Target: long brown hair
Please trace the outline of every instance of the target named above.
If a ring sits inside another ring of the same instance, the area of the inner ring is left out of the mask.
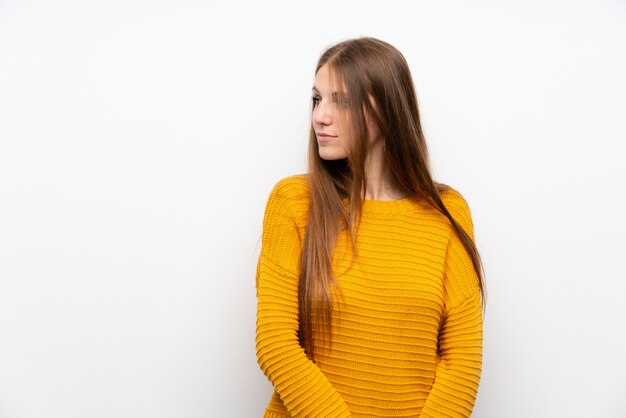
[[[421,126],[416,94],[408,65],[403,55],[392,45],[372,37],[364,37],[341,42],[327,49],[321,56],[316,67],[315,74],[326,64],[334,77],[347,91],[352,132],[354,136],[347,151],[347,158],[342,160],[325,160],[320,157],[315,132],[311,125],[309,145],[309,172],[308,176],[310,196],[308,219],[300,265],[299,304],[300,325],[299,334],[300,344],[313,361],[316,355],[313,344],[313,317],[319,318],[323,331],[330,335],[332,305],[331,290],[335,285],[331,259],[335,243],[340,232],[346,229],[355,252],[355,226],[360,217],[363,201],[362,192],[367,182],[365,163],[367,155],[367,131],[364,111],[374,119],[384,140],[384,164],[396,186],[406,195],[425,200],[447,217],[471,257],[474,268],[477,272],[484,308],[485,304],[484,275],[479,253],[472,239],[454,219],[442,201],[439,193],[450,187],[433,181],[430,171],[427,147]],[[371,96],[376,106],[370,100]]]

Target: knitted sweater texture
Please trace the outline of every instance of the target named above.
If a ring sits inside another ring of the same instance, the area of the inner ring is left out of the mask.
[[[305,175],[295,175],[279,180],[270,194],[265,211],[262,240],[256,275],[257,312],[256,349],[258,365],[276,389],[263,416],[267,418],[303,417],[470,417],[474,405],[482,369],[482,307],[477,276],[469,256],[447,218],[429,205],[410,198],[391,201],[365,200],[360,224],[357,230],[357,257],[348,270],[352,255],[348,234],[340,233],[333,255],[333,271],[339,288],[332,290],[333,311],[330,341],[317,331],[313,335],[317,358],[315,362],[308,359],[298,340],[299,318],[298,300],[299,264],[308,213],[308,183]],[[444,203],[454,218],[474,240],[473,225],[468,205],[459,192],[450,189],[440,194]]]

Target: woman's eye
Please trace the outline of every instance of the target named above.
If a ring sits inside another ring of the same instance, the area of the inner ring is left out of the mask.
[[[317,96],[313,96],[315,97],[312,97],[312,103],[314,107],[318,105],[319,105],[319,104],[321,100],[321,98]]]
[[[347,95],[343,94],[333,93],[332,98],[333,101],[336,105],[345,107],[349,107],[349,99]]]

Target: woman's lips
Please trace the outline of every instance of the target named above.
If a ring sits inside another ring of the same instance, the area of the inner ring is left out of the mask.
[[[336,138],[337,137],[332,135],[326,134],[317,134],[317,137],[320,142],[328,142]]]

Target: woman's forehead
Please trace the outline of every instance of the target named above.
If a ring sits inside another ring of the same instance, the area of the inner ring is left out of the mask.
[[[333,68],[328,65],[330,64],[324,64],[318,71],[315,78],[315,83],[312,90],[322,93],[338,93],[347,94],[348,90],[340,73]]]

